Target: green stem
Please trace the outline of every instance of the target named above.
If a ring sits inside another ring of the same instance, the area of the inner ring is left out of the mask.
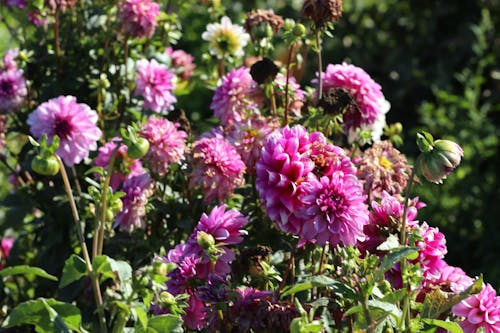
[[[323,64],[322,66],[321,45],[321,30],[318,28],[316,28],[316,34],[315,32],[316,42],[317,52],[318,72],[318,103],[321,101],[323,92],[322,72]]]
[[[270,84],[269,82],[270,88],[270,94],[271,94],[270,98],[272,114],[275,116],[277,116],[277,112],[276,99],[274,86],[272,82]],[[286,110],[285,113],[286,115]]]
[[[294,43],[292,43],[289,50],[286,69],[286,76],[285,91],[285,95],[284,116],[284,125],[285,127],[288,123],[288,119],[289,99],[289,89],[290,69],[294,47]]]
[[[280,293],[285,284],[289,273],[293,265],[295,249],[295,247],[294,245],[290,251],[290,256],[287,265],[287,267],[282,280],[275,294],[276,294],[276,298],[278,298],[279,300]]]
[[[76,228],[78,237],[89,276],[91,280],[94,297],[96,302],[99,319],[100,329],[101,332],[107,332],[103,306],[103,302],[99,284],[96,274],[94,274],[91,261],[83,234],[79,216],[68,176],[66,172],[64,163],[58,155],[56,157],[60,166],[60,170],[66,192],[68,196],[69,202]]]

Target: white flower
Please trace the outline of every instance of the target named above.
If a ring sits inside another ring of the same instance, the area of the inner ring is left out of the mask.
[[[243,49],[247,44],[250,38],[250,37],[241,26],[232,24],[231,20],[226,16],[222,18],[220,23],[207,24],[207,30],[202,34],[202,38],[210,43],[209,48],[210,53],[220,59],[230,56],[240,57],[244,55]]]

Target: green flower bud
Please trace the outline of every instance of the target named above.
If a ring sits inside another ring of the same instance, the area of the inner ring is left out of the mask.
[[[215,244],[215,240],[213,236],[209,234],[202,231],[198,231],[197,236],[197,242],[199,246],[205,250],[210,251]]]
[[[168,307],[176,304],[176,300],[174,296],[170,293],[165,291],[160,294],[160,298],[162,305]]]
[[[59,163],[57,159],[54,155],[46,156],[37,155],[31,162],[31,168],[37,173],[41,175],[48,176],[54,176],[59,172],[60,168]]]
[[[462,148],[459,145],[452,141],[446,140],[437,140],[433,143],[431,151],[423,152],[417,160],[417,165],[424,177],[429,181],[433,183],[440,184],[447,176],[452,171],[459,165],[464,152]]]
[[[144,156],[148,152],[150,145],[147,139],[140,137],[133,141],[126,142],[128,148],[127,153],[128,156],[133,159],[138,159]]]
[[[293,29],[293,34],[297,37],[299,38],[305,35],[306,31],[306,29],[304,25],[300,23],[297,23]]]

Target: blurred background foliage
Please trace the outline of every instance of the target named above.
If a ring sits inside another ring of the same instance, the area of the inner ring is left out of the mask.
[[[500,288],[500,265],[497,257],[500,252],[500,108],[500,67],[497,60],[500,50],[500,0],[461,1],[451,0],[385,0],[344,0],[344,17],[336,24],[333,38],[324,40],[324,60],[326,64],[347,61],[363,68],[381,85],[385,96],[392,106],[388,116],[388,123],[401,122],[405,127],[405,146],[400,147],[410,158],[416,156],[415,133],[424,128],[435,136],[455,140],[464,147],[465,155],[462,165],[440,186],[424,182],[415,191],[428,204],[420,218],[441,229],[447,237],[448,250],[447,261],[452,265],[461,266],[471,277],[483,272],[487,281]],[[201,55],[207,49],[206,45],[199,45],[199,36],[205,29],[206,25],[222,12],[208,11],[206,1],[163,1],[171,10],[179,13],[183,34],[176,48],[182,48],[195,56],[200,74],[208,67]],[[242,22],[245,12],[257,8],[273,8],[277,14],[299,20],[299,12],[303,1],[260,0],[256,1],[222,1],[228,15],[236,22]],[[210,89],[198,83],[190,94],[179,97],[179,106],[186,110],[191,120],[212,122],[209,106],[212,94]],[[0,21],[0,52],[16,46],[4,26]],[[304,57],[309,75],[302,78],[302,85],[309,84],[315,67],[312,51]],[[5,195],[8,190],[6,176],[0,176],[0,195]],[[277,45],[276,55],[281,51]],[[8,22],[14,27],[17,22]]]

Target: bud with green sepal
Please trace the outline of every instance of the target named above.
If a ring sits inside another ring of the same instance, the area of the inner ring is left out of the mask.
[[[448,140],[434,140],[429,133],[424,132],[417,135],[417,143],[422,153],[418,158],[417,162],[417,166],[422,174],[428,181],[439,184],[459,165],[464,152],[462,148],[455,142]]]
[[[136,124],[131,125],[133,126],[127,126],[127,129],[122,129],[121,134],[124,144],[128,147],[127,154],[131,159],[137,159],[141,158],[146,155],[149,149],[150,145],[147,139],[139,136],[138,132],[139,130]]]
[[[47,136],[48,135],[44,134],[39,144],[33,138],[29,137],[30,142],[39,149],[39,152],[31,162],[31,168],[37,173],[41,175],[48,176],[53,176],[57,174],[60,170],[60,166],[55,153],[59,146],[60,141],[58,136],[54,136],[50,144],[47,143]]]

